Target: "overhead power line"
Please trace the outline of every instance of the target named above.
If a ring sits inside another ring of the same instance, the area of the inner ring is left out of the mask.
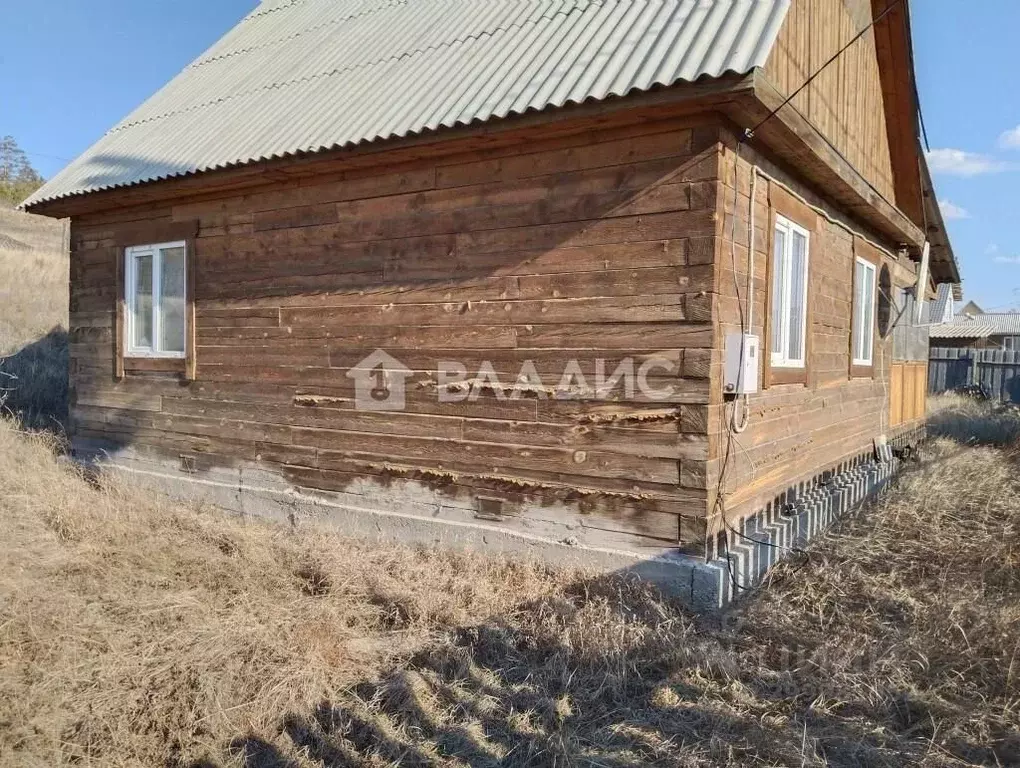
[[[787,105],[819,75],[829,66],[833,63],[847,50],[904,0],[895,0],[888,7],[861,30],[820,67],[806,79],[804,83],[791,94],[775,109],[753,127],[746,130],[744,140],[749,139],[769,120]]]

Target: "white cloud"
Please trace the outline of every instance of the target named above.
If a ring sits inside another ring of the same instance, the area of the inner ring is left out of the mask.
[[[985,255],[993,255],[998,253],[1000,249],[998,243],[990,243],[985,250]]]
[[[998,145],[1002,148],[1011,149],[1020,149],[1020,124],[1018,126],[1001,134],[998,141]]]
[[[943,215],[947,219],[952,220],[967,219],[971,217],[970,213],[964,208],[953,203],[947,199],[943,200],[939,200],[939,206]]]
[[[994,256],[994,262],[1002,264],[1020,264],[1020,256],[1000,256]]]
[[[949,148],[931,150],[927,156],[932,170],[937,173],[969,177],[1010,170],[1016,167],[1014,164],[986,155]]]

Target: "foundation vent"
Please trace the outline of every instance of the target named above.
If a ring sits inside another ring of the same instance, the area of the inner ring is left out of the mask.
[[[476,504],[475,517],[479,519],[497,522],[502,522],[506,520],[504,512],[504,500],[493,497],[476,497]]]

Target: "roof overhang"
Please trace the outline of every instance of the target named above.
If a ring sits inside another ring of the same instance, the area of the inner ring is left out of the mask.
[[[958,300],[962,297],[961,278],[958,266],[935,190],[925,155],[918,145],[918,161],[921,172],[927,238],[931,246],[931,256],[930,269],[933,280],[937,283],[955,283],[954,294],[959,292]]]
[[[466,12],[453,28],[438,27],[415,7],[374,0],[352,15],[344,4],[323,2],[319,10],[336,23],[327,30],[330,42],[361,41],[366,47],[324,46],[313,61],[296,37],[270,34],[280,21],[258,9],[28,201],[31,211],[60,217],[182,196],[223,194],[298,177],[433,156],[453,144],[489,148],[537,124],[562,123],[575,132],[583,119],[607,123],[684,111],[723,113],[741,130],[760,125],[752,140],[850,216],[917,257],[927,237],[933,244],[933,274],[937,280],[958,282],[959,276],[917,137],[919,132],[907,0],[870,0],[894,167],[895,202],[883,196],[761,74],[790,6],[790,0],[658,8],[608,8],[583,0],[509,11],[508,17]],[[370,99],[302,121],[270,119],[281,112],[289,117],[302,99],[344,103],[328,96],[374,93],[406,87],[408,66],[420,68],[431,62],[431,100]],[[441,68],[471,56],[487,56],[493,67],[478,69],[461,87],[472,99],[437,98],[450,85]],[[405,47],[385,35],[395,21],[406,23],[436,43],[413,52],[422,59],[408,59]],[[582,44],[588,31],[610,29],[618,11],[625,14],[629,32]],[[323,26],[310,4],[304,17],[288,4],[290,22],[296,30]],[[503,76],[508,40],[515,40],[512,79]],[[551,59],[567,67],[548,70]],[[563,58],[550,59],[549,45]],[[264,100],[253,108],[252,93]],[[589,70],[599,60],[598,78]],[[276,112],[263,104],[273,98]]]
[[[929,326],[929,336],[933,339],[985,339],[997,335],[995,327],[975,321],[969,325],[957,323]]]
[[[383,153],[391,163],[435,155],[447,141],[456,138],[479,147],[497,146],[505,137],[529,128],[566,120],[593,121],[607,126],[613,119],[623,121],[631,111],[648,120],[658,112],[681,113],[717,112],[726,116],[741,130],[755,126],[778,108],[778,112],[758,128],[752,142],[815,186],[818,193],[892,242],[919,254],[925,233],[866,181],[791,104],[781,107],[784,98],[757,69],[748,75],[717,78],[596,102],[553,109],[467,127],[443,129],[420,136],[384,140],[349,148],[256,162],[229,168],[51,200],[31,206],[34,212],[52,216],[71,216],[118,207],[140,205],[171,198],[234,192],[294,178],[320,174],[328,165],[356,165],[360,167],[381,163]]]
[[[762,123],[756,130],[752,141],[764,146],[816,187],[824,197],[833,201],[858,220],[864,222],[895,243],[919,254],[925,240],[924,233],[909,217],[877,191],[792,104],[785,103],[786,97],[775,88],[759,70],[751,75],[751,91],[736,98],[724,110],[741,129],[751,128]]]
[[[591,102],[604,102],[638,93],[749,73],[767,62],[792,0],[669,0],[665,2],[604,2],[600,0],[530,0],[526,2],[459,2],[442,11],[443,3],[394,0],[274,0],[262,4],[29,198],[28,208],[55,199],[311,153],[318,153],[479,124]]]
[[[49,200],[32,206],[33,212],[63,217],[166,200],[237,192],[341,168],[364,168],[384,162],[409,162],[439,154],[452,139],[459,139],[459,147],[486,148],[509,142],[512,136],[530,128],[572,120],[590,129],[593,120],[601,128],[632,119],[653,119],[664,114],[722,113],[741,131],[767,120],[757,129],[752,142],[815,188],[818,194],[895,245],[903,246],[918,258],[926,235],[898,206],[878,193],[866,179],[829,144],[825,137],[791,105],[783,105],[784,97],[770,84],[759,69],[747,75],[729,75],[595,102],[550,109],[472,126],[445,128],[417,136],[382,140],[353,147],[249,163],[225,169],[198,172],[184,176]],[[940,240],[936,258],[951,280],[956,274],[947,238]],[[935,201],[931,220],[938,227],[943,221]]]
[[[177,176],[73,194],[32,202],[26,207],[34,213],[54,217],[66,217],[185,198],[237,193],[276,183],[328,173],[336,179],[348,169],[363,174],[367,168],[384,164],[393,165],[465,151],[492,149],[518,142],[525,132],[552,126],[558,134],[567,135],[678,116],[728,112],[731,102],[754,98],[755,74],[733,74],[639,92],[525,113],[465,126],[443,127],[409,136],[382,138],[369,142],[235,164],[221,168],[183,173]]]
[[[959,270],[940,209],[925,156],[920,143],[921,135],[920,109],[914,59],[909,0],[872,0],[872,15],[876,20],[875,29],[876,51],[879,58],[891,158],[893,162],[897,204],[915,223],[921,226],[931,247],[930,275],[935,284],[953,283],[956,297],[962,295]]]

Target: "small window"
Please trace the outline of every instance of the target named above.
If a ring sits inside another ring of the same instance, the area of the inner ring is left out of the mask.
[[[871,366],[873,362],[874,318],[876,279],[876,266],[870,262],[860,258],[855,258],[853,319],[852,334],[853,366]]]
[[[805,229],[782,217],[777,215],[774,236],[774,248],[772,272],[771,319],[771,363],[773,367],[805,368],[806,315],[809,250],[809,234]]]
[[[183,241],[149,246],[134,246],[126,250],[125,291],[126,306],[125,321],[125,357],[184,358],[186,333],[185,291],[186,281],[186,246]]]

